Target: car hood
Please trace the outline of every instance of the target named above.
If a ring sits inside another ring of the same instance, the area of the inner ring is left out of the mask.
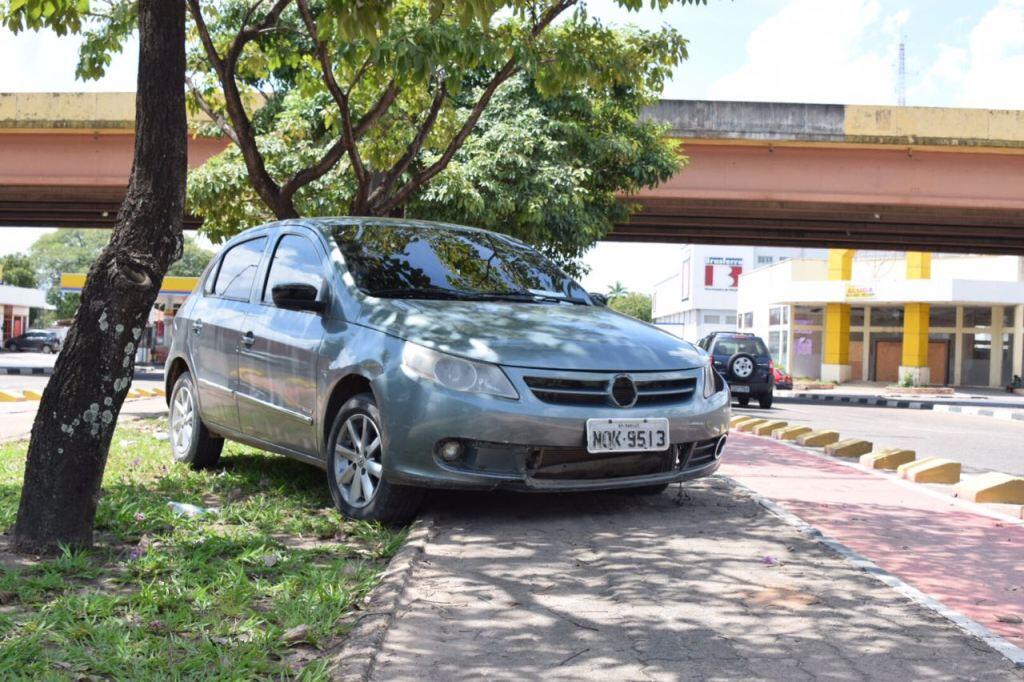
[[[394,336],[441,351],[478,360],[511,366],[554,369],[629,371],[652,371],[695,368],[706,362],[694,346],[658,328],[602,307],[558,304],[392,299],[383,299],[365,308],[361,323]]]

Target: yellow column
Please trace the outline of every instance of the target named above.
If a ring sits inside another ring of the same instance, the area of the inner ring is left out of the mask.
[[[905,303],[904,314],[902,360],[899,372],[901,381],[908,376],[913,385],[922,385],[930,383],[930,370],[928,366],[930,305],[925,303]],[[906,276],[908,280],[931,279],[931,253],[923,252],[908,252],[906,256]]]
[[[851,371],[849,361],[850,305],[843,303],[827,303],[825,311],[824,343],[821,378],[826,381],[842,382],[851,379]],[[855,249],[830,249],[828,259],[828,281],[849,281],[852,276],[852,267]]]

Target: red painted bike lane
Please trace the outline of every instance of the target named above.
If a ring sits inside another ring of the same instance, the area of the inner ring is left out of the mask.
[[[1024,616],[1024,525],[995,519],[967,508],[951,498],[944,499],[919,487],[863,470],[776,441],[734,432],[724,454],[721,472],[757,492],[914,587],[973,620],[1017,646],[1024,647],[1024,625],[999,621],[997,616]]]

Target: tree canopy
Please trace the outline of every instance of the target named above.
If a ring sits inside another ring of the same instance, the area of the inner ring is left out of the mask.
[[[626,292],[609,299],[608,307],[619,312],[633,317],[646,322],[652,322],[652,302],[650,296],[636,292]]]
[[[37,284],[36,274],[28,257],[21,254],[8,254],[0,258],[0,283],[12,286],[30,288],[35,288]]]

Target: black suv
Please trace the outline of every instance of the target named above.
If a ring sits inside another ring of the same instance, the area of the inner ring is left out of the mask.
[[[697,345],[706,351],[712,356],[715,368],[725,377],[733,395],[741,406],[747,406],[753,396],[757,399],[760,407],[764,409],[771,408],[773,401],[774,381],[773,362],[768,350],[762,339],[753,334],[733,332],[715,332],[700,340]]]
[[[62,341],[60,335],[55,332],[44,330],[30,330],[20,335],[9,339],[4,344],[4,348],[11,351],[39,351],[47,354],[61,351]]]

